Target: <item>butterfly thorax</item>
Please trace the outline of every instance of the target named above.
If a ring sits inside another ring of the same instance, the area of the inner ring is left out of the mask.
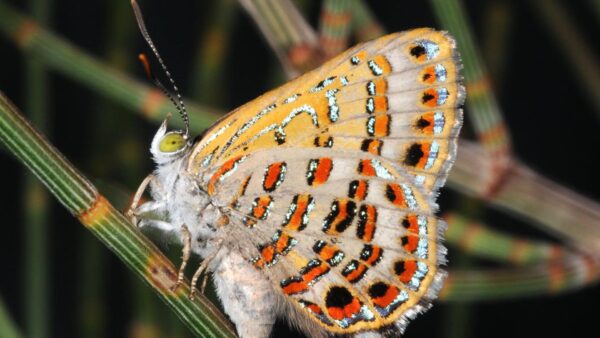
[[[200,188],[196,179],[184,170],[189,157],[189,152],[171,161],[165,162],[157,161],[157,166],[154,173],[155,179],[151,184],[151,193],[154,201],[162,201],[164,205],[160,216],[174,226],[173,231],[179,233],[180,227],[186,224],[194,240],[192,250],[201,256],[206,257],[214,248],[210,245],[224,232],[219,230],[219,221],[222,217],[220,210],[212,204],[207,193]]]

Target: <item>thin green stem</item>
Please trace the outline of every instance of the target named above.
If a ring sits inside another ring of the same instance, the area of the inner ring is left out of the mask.
[[[563,258],[553,261],[533,265],[510,268],[503,268],[484,270],[455,270],[451,271],[440,294],[440,299],[445,301],[454,302],[493,301],[513,299],[519,299],[544,295],[553,295],[581,288],[598,282],[600,278],[600,265],[598,261],[586,256],[570,254]]]
[[[322,7],[319,27],[321,51],[323,51],[326,60],[344,51],[348,46],[351,27],[354,3],[358,0],[325,0]]]
[[[0,337],[7,338],[21,338],[23,337],[7,310],[2,299],[0,297]]]
[[[466,103],[471,120],[481,143],[493,156],[494,166],[489,168],[490,172],[489,181],[485,183],[489,190],[493,189],[510,164],[511,139],[507,130],[495,95],[491,89],[489,77],[482,61],[470,27],[469,20],[461,0],[430,0],[435,13],[442,26],[450,32],[456,39],[464,67],[463,72],[466,89],[468,94]]]
[[[354,0],[352,3],[352,26],[358,40],[361,41],[367,41],[381,36],[385,34],[385,30],[384,29],[365,2],[364,0]]]
[[[547,261],[554,259],[565,251],[560,245],[552,244],[546,242],[529,240],[524,238],[520,238],[506,233],[491,229],[489,226],[475,221],[458,213],[452,212],[444,215],[444,219],[448,222],[448,230],[446,231],[445,238],[449,244],[462,250],[472,255],[501,262],[523,265]]]
[[[482,52],[483,56],[492,76],[495,90],[497,94],[502,86],[506,73],[507,57],[511,49],[510,37],[513,30],[514,10],[512,2],[504,0],[495,0],[486,4],[484,25],[483,29],[484,33]]]
[[[520,162],[514,161],[511,170],[506,176],[494,196],[486,200],[489,205],[523,218],[543,231],[557,236],[561,238],[574,248],[596,255],[600,250],[600,205],[596,202],[541,176]],[[488,179],[488,168],[494,163],[489,158],[489,153],[481,146],[475,143],[462,140],[459,144],[459,155],[448,180],[448,185],[462,193],[476,198],[484,194],[485,184]]]
[[[207,102],[213,104],[222,103],[225,88],[223,80],[226,67],[226,57],[230,44],[230,38],[233,32],[238,11],[237,1],[232,0],[223,0],[212,3],[211,14],[209,18],[208,26],[204,32],[200,34],[199,47],[197,52],[194,76],[193,77],[193,98],[202,102]]]
[[[304,19],[295,5],[289,0],[239,0],[245,9],[252,17],[267,40],[272,49],[276,54],[288,77],[293,77],[297,76],[302,72],[311,69],[320,63],[320,53],[317,52],[318,46],[318,41],[317,36],[308,23]]]
[[[580,80],[581,89],[587,93],[586,97],[594,105],[596,114],[600,122],[600,70],[594,50],[588,47],[590,44],[584,40],[578,32],[574,24],[574,20],[569,16],[568,12],[561,3],[561,1],[551,0],[530,0],[531,5],[534,7],[533,13],[537,13],[543,24],[548,28],[547,30],[557,42],[557,46],[568,60]]]
[[[106,337],[107,326],[106,297],[108,293],[106,289],[106,279],[101,277],[106,275],[106,259],[107,255],[102,245],[93,237],[88,235],[80,239],[81,257],[80,265],[81,269],[80,285],[78,297],[80,301],[77,305],[79,307],[78,318],[79,331],[83,337],[90,338],[99,338]]]
[[[600,0],[587,0],[590,2],[590,6],[591,6],[596,16],[597,21],[600,21]]]
[[[469,322],[473,315],[472,307],[472,303],[461,303],[456,302],[449,304],[445,310],[443,321],[445,329],[443,331],[443,337],[448,338],[468,338],[470,335],[470,327]],[[464,253],[458,253],[457,257],[453,261],[455,266],[465,269],[470,265],[471,258]]]
[[[133,271],[155,290],[160,297],[176,313],[197,337],[235,337],[228,322],[212,304],[202,296],[197,296],[196,301],[188,299],[189,289],[186,285],[172,291],[177,275],[177,270],[168,259],[98,192],[94,186],[84,177],[23,118],[5,96],[0,94],[0,139],[9,150],[39,178],[66,209],[75,216],[101,241],[110,249]]]
[[[48,244],[48,215],[50,210],[49,196],[38,180],[32,174],[28,173],[24,176],[25,182],[23,208],[24,228],[23,259],[25,285],[23,289],[23,295],[25,314],[25,331],[30,338],[45,338],[49,336],[50,329],[49,312],[49,303],[50,299],[48,291],[51,287],[49,273],[51,259]],[[36,60],[29,58],[25,64],[25,82],[26,108],[33,123],[46,133],[50,132],[48,75],[43,64]],[[48,24],[53,1],[37,0],[31,0],[30,4],[32,16],[41,22]]]

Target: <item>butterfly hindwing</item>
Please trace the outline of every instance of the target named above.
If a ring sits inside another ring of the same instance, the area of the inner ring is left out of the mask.
[[[248,238],[246,257],[271,277],[277,288],[300,306],[310,303],[313,309],[324,308],[323,317],[315,316],[329,330],[342,333],[365,329],[373,329],[397,321],[403,312],[420,301],[439,277],[437,270],[438,259],[438,219],[433,216],[435,205],[420,187],[400,182],[411,182],[408,176],[397,170],[385,160],[355,152],[341,153],[333,157],[328,149],[320,148],[307,149],[291,148],[268,151],[250,154],[236,168],[235,175],[244,179],[227,182],[244,193],[223,190],[216,198],[227,200],[238,220],[253,236]],[[349,289],[361,305],[363,320],[337,316],[335,306],[327,307],[326,296],[333,286]],[[387,298],[379,299],[368,292],[374,281],[388,285],[391,290]],[[363,166],[374,166],[378,169],[358,171]]]
[[[464,99],[459,73],[460,66],[452,38],[427,28],[386,36],[350,49],[319,68],[237,109],[218,123],[196,144],[187,168],[216,205],[230,215],[229,233],[238,240],[243,255],[272,281],[276,289],[323,328],[332,332],[347,333],[376,329],[395,324],[403,328],[409,318],[426,307],[439,289],[443,273],[438,268],[445,254],[439,238],[444,223],[435,217],[435,192],[443,183],[456,153],[456,139],[462,120],[461,106]]]

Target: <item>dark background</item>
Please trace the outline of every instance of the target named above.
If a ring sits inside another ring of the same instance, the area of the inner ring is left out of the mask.
[[[509,41],[504,56],[505,67],[501,74],[491,74],[497,89],[499,102],[513,138],[515,152],[519,159],[547,177],[596,200],[600,198],[598,147],[599,114],[569,61],[530,1],[470,1],[465,2],[478,44],[485,47],[488,30],[486,11],[491,3],[509,3],[510,10]],[[87,88],[51,71],[50,84],[50,139],[82,172],[103,182],[112,182],[132,191],[152,167],[147,149],[156,126],[116,106],[110,110],[122,115],[105,117],[97,109],[106,100]],[[573,337],[580,333],[593,336],[597,330],[597,304],[600,299],[600,288],[595,286],[558,296],[472,304],[462,309],[470,314],[464,336],[505,337]],[[98,245],[89,233],[53,199],[48,237],[51,278],[48,282],[51,296],[51,328],[53,337],[80,337],[81,299],[93,287],[83,284],[80,277],[84,269],[101,263],[83,261],[84,245]],[[166,1],[140,1],[151,33],[184,95],[188,92],[200,34],[206,26],[211,1]],[[237,16],[227,61],[228,67],[221,77],[226,87],[214,104],[224,110],[230,110],[250,100],[284,80],[278,72],[278,62],[248,16],[240,12]],[[22,299],[24,293],[22,259],[22,185],[25,169],[3,150],[0,154],[0,195],[3,218],[0,240],[0,294],[18,325],[24,326]],[[52,30],[77,46],[101,59],[106,59],[107,33],[111,24],[110,1],[87,1],[61,0],[54,3]],[[113,254],[101,246],[102,280],[96,283],[108,313],[103,314],[104,332],[106,337],[133,336],[131,326],[139,315],[136,305],[130,300],[136,288],[145,288],[144,284],[132,280],[131,274]],[[375,14],[389,32],[425,26],[440,27],[427,1],[386,1],[369,3]],[[3,36],[0,40],[0,89],[21,108],[25,103],[23,68],[27,57]],[[594,11],[590,1],[561,1],[597,61],[600,15]],[[406,337],[446,337],[451,311],[459,311],[453,304],[437,303],[432,309],[409,325]],[[490,210],[486,214],[491,224],[536,237],[553,240],[517,220]],[[132,34],[129,73],[143,79],[143,72],[135,59],[138,52],[147,51],[139,34]],[[114,132],[98,145],[93,136],[101,121],[110,122]],[[136,160],[140,174],[135,180],[124,173],[123,158]],[[458,194],[443,190],[442,211],[456,207]],[[310,21],[314,26],[318,19],[320,1],[307,1]],[[122,142],[133,139],[143,145],[134,146],[130,152],[122,151]],[[276,337],[292,336],[284,323],[277,327]],[[22,1],[7,1],[26,13],[27,8]],[[465,136],[473,135],[467,110]],[[92,149],[103,149],[101,154],[93,153]],[[168,310],[160,310],[168,316]]]

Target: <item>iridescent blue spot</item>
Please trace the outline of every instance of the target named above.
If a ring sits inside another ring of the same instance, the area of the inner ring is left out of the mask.
[[[443,105],[446,101],[449,95],[449,93],[447,89],[443,87],[439,87],[441,88],[437,88],[438,95],[437,104],[438,106]]]
[[[447,78],[447,72],[445,68],[442,64],[437,64],[434,69],[435,69],[435,72],[437,81],[441,82],[445,82]]]

